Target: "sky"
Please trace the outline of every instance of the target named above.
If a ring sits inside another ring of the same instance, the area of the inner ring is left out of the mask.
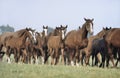
[[[64,25],[68,25],[67,31],[73,30],[79,28],[77,27],[81,26],[81,28],[84,23],[85,22],[83,18],[87,18],[91,19],[94,18],[94,22],[93,20],[94,26],[94,34],[98,33],[104,27],[110,27],[114,28],[115,27],[120,28],[120,0],[0,0],[0,26],[9,24],[10,26],[14,27],[16,31],[27,27],[31,27],[32,28],[37,30],[35,31],[41,32],[42,30],[42,26],[45,25],[45,26],[47,25],[50,27],[54,28],[57,26]]]

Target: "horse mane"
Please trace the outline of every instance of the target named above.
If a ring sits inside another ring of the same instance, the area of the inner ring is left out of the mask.
[[[87,38],[88,31],[86,29],[87,22],[85,22],[82,26],[82,28],[78,30],[82,33],[81,36],[82,34],[82,38],[86,38],[85,37]],[[83,34],[83,33],[84,33],[85,34]]]
[[[18,35],[18,37],[20,37],[24,35],[27,30],[26,29],[22,29],[22,30],[17,31]]]

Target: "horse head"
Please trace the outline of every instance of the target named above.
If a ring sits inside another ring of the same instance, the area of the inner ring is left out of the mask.
[[[35,30],[34,30],[30,28],[26,28],[26,29],[29,33],[28,32],[28,37],[31,39],[32,43],[36,43],[37,42],[35,34],[36,33]]]
[[[47,36],[48,32],[48,26],[44,26],[43,24],[43,35],[46,36]]]
[[[85,22],[85,24],[84,24],[86,28],[86,29],[90,35],[93,35],[93,20],[95,19],[88,19],[84,18]]]
[[[64,40],[67,29],[68,25],[64,26],[61,25],[60,29],[62,37],[62,40]]]

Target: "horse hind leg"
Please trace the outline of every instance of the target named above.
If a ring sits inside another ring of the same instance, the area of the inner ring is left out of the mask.
[[[45,61],[45,54],[42,48],[40,48],[41,56],[42,61],[42,65],[44,65]]]
[[[118,57],[115,65],[117,68],[118,63],[120,60],[120,47],[118,51]]]

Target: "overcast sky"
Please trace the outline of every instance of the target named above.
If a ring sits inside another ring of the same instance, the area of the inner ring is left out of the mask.
[[[102,28],[107,26],[110,27],[120,27],[120,0],[0,0],[0,25],[5,25],[10,24],[8,25],[12,26],[17,30],[27,27],[32,27],[32,28],[37,30],[38,31],[42,31],[42,27],[43,25],[47,25],[54,28],[62,24],[63,25],[68,25],[68,31],[75,29],[76,29],[84,23],[84,17],[86,18],[90,18],[90,19],[94,18],[94,32],[95,34],[99,32]]]

